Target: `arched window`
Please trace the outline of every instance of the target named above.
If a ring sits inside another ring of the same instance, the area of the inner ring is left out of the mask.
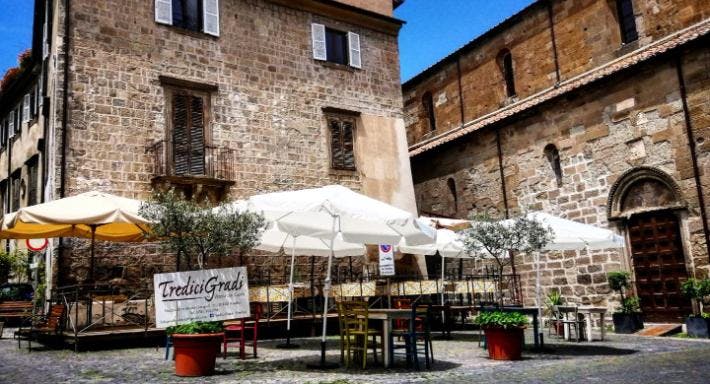
[[[638,40],[638,36],[632,0],[617,0],[616,3],[617,7],[618,21],[619,23],[622,41],[625,44]]]
[[[454,211],[458,211],[458,196],[457,196],[455,180],[453,178],[449,178],[447,181],[447,185],[452,196],[454,201]]]
[[[422,98],[422,108],[425,114],[426,119],[430,131],[436,131],[436,123],[433,99],[431,92],[425,92]]]
[[[511,52],[507,49],[503,49],[499,54],[500,65],[505,82],[506,94],[508,97],[512,97],[516,95],[514,76],[513,66],[513,62]]]
[[[559,188],[562,184],[562,171],[560,159],[559,152],[554,144],[548,144],[544,149],[544,153],[551,167],[556,179],[557,185]]]

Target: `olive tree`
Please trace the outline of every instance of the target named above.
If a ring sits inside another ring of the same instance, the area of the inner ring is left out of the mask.
[[[173,190],[155,191],[149,201],[141,207],[140,214],[152,223],[150,237],[160,242],[164,249],[175,253],[179,263],[180,258],[184,256],[188,263],[188,268],[192,269],[191,260],[195,256],[199,268],[203,269],[210,258],[229,256],[236,251],[239,257],[258,244],[262,232],[266,226],[264,218],[260,215],[252,212],[241,212],[231,205],[226,203],[213,206],[206,201],[200,202],[185,199]]]
[[[466,251],[474,257],[484,259],[491,259],[497,264],[497,282],[496,286],[499,303],[503,305],[503,272],[505,267],[514,264],[514,259],[510,255],[511,250],[526,253],[539,252],[553,240],[553,233],[550,227],[524,214],[514,219],[502,220],[486,215],[472,217],[471,227],[464,232],[463,238]]]

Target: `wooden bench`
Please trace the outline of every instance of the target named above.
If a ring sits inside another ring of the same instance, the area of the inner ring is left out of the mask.
[[[20,348],[22,339],[28,341],[28,348],[31,352],[31,344],[32,340],[39,340],[41,337],[46,338],[61,338],[61,330],[66,313],[66,306],[63,304],[52,304],[47,315],[33,316],[31,319],[29,328],[24,328],[20,327],[14,334],[18,341],[18,348]]]
[[[0,320],[17,319],[22,319],[30,317],[32,315],[33,307],[33,303],[30,301],[7,301],[3,302],[0,302]]]

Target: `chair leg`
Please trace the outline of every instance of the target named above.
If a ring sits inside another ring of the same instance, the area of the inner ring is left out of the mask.
[[[258,341],[257,335],[257,331],[255,327],[254,331],[253,342],[253,357],[256,358],[257,358],[257,339]]]
[[[372,336],[373,340],[373,358],[375,363],[378,363],[377,350],[376,334]]]
[[[368,338],[366,334],[362,336],[363,343],[362,346],[362,368],[366,370],[367,357],[368,345],[367,347],[368,342]]]
[[[240,334],[240,359],[244,360],[245,358],[245,342],[246,340],[244,331],[243,328]]]

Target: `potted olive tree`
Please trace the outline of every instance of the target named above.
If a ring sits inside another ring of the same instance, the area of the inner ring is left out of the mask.
[[[467,252],[475,257],[493,260],[497,265],[496,295],[500,306],[504,305],[503,280],[504,268],[512,266],[513,260],[507,255],[513,250],[527,253],[540,252],[553,238],[552,230],[540,222],[523,215],[517,218],[508,220],[498,220],[485,216],[473,217],[470,229],[466,230],[463,239]],[[508,312],[493,312],[489,314],[483,312],[478,324],[484,329],[488,351],[492,359],[504,359],[508,357],[520,359],[520,352],[512,348],[522,348],[524,327],[528,320],[523,314]]]
[[[141,208],[141,215],[153,222],[150,236],[161,243],[164,249],[175,254],[178,259],[184,258],[191,270],[193,258],[199,269],[204,269],[212,258],[217,257],[219,261],[236,251],[240,255],[257,245],[266,223],[262,216],[249,212],[240,212],[225,202],[214,208],[207,202],[198,202],[187,200],[172,190],[155,192],[149,202]],[[169,328],[165,331],[172,339],[174,351],[176,376],[202,376],[214,374],[217,353],[223,338],[221,322],[190,322]]]
[[[693,311],[692,315],[688,316],[685,321],[687,334],[692,337],[701,338],[706,338],[710,337],[710,313],[704,312],[704,301],[710,294],[710,279],[699,280],[692,278],[681,284],[681,290],[685,296],[691,300]]]
[[[630,273],[623,271],[609,272],[607,276],[610,288],[620,293],[621,307],[612,315],[614,325],[615,333],[626,334],[634,333],[639,330],[644,328],[642,314],[640,310],[640,303],[638,298],[634,296],[627,296],[623,293],[630,287]]]

